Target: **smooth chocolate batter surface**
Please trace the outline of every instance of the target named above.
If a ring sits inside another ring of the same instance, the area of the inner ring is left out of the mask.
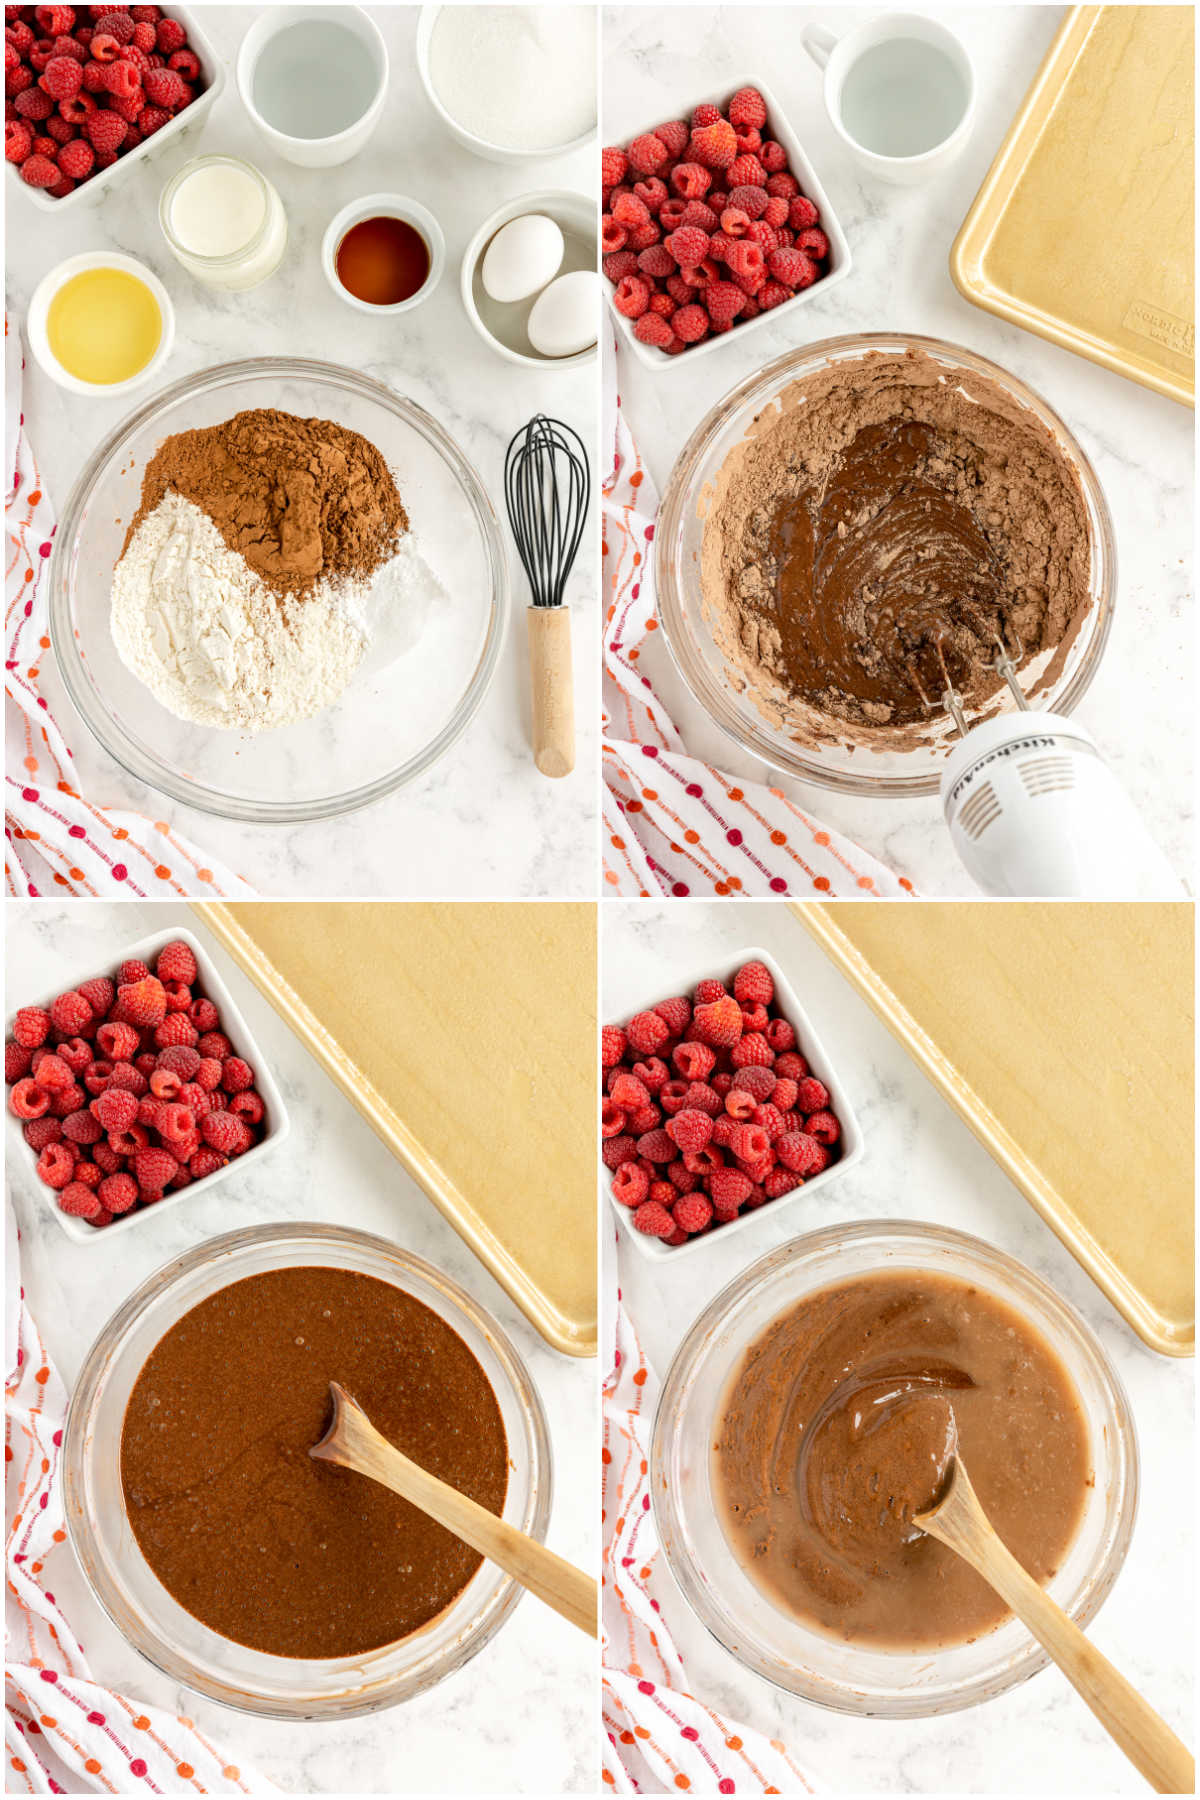
[[[484,1370],[459,1336],[433,1311],[384,1280],[329,1267],[297,1266],[235,1281],[190,1310],[151,1351],[129,1398],[122,1434],[121,1471],[126,1508],[140,1549],[171,1595],[200,1621],[230,1640],[277,1655],[307,1658],[349,1657],[397,1641],[438,1616],[465,1586],[483,1559],[419,1511],[369,1478],[309,1458],[330,1421],[329,1381],[343,1384],[386,1438],[427,1469],[499,1515],[507,1490],[508,1450],[500,1409]]]
[[[1086,1422],[1067,1372],[1030,1322],[992,1295],[951,1278],[898,1271],[868,1275],[818,1291],[775,1320],[748,1350],[718,1409],[713,1458],[714,1491],[723,1529],[749,1575],[777,1607],[839,1638],[883,1648],[934,1649],[975,1639],[1008,1615],[992,1589],[953,1552],[912,1525],[912,1517],[938,1499],[957,1446],[982,1504],[1002,1540],[1043,1584],[1056,1572],[1077,1530],[1092,1477]]]
[[[1078,475],[1051,434],[993,382],[979,376],[952,377],[923,354],[876,354],[838,364],[788,388],[723,464],[705,526],[701,562],[705,605],[720,644],[765,712],[803,736],[805,713],[861,733],[923,729],[945,714],[941,699],[949,677],[970,705],[984,703],[1000,686],[992,664],[1001,643],[1021,669],[1051,653],[1037,676],[1039,689],[1054,681],[1090,607],[1088,519]]]

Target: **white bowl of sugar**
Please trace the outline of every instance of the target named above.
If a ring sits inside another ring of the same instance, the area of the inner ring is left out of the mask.
[[[498,6],[423,6],[416,37],[417,67],[429,101],[450,134],[466,148],[484,159],[502,163],[522,163],[564,155],[587,145],[596,136],[597,31],[596,8],[576,5]]]

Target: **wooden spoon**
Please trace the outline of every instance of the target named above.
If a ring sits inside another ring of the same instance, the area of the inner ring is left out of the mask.
[[[954,1457],[943,1492],[934,1506],[914,1516],[913,1523],[955,1551],[994,1588],[1056,1663],[1110,1735],[1157,1792],[1172,1794],[1195,1793],[1195,1760],[1178,1737],[1025,1570],[997,1536],[979,1502],[960,1458]]]
[[[330,1383],[334,1414],[325,1436],[308,1452],[311,1456],[355,1471],[388,1487],[494,1563],[574,1625],[593,1636],[598,1634],[598,1593],[595,1581],[561,1557],[419,1466],[390,1443],[378,1432],[351,1396],[338,1383]]]

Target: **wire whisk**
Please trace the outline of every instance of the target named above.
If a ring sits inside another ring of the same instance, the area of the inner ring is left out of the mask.
[[[518,554],[529,581],[535,608],[560,607],[587,521],[590,490],[588,455],[580,438],[569,426],[539,414],[514,436],[507,449],[505,464],[505,491],[508,515]]]

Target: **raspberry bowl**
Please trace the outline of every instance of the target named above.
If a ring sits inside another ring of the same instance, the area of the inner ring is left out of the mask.
[[[957,1230],[905,1221],[871,1221],[814,1231],[774,1250],[743,1271],[710,1302],[681,1341],[665,1380],[654,1424],[650,1461],[650,1498],[665,1557],[684,1598],[706,1629],[739,1663],[776,1687],[831,1710],[860,1716],[911,1719],[943,1715],[1003,1694],[1047,1666],[1050,1658],[1013,1616],[968,1642],[932,1650],[889,1650],[825,1634],[770,1603],[734,1556],[714,1505],[711,1462],[714,1428],[732,1376],[747,1349],[777,1317],[823,1287],[860,1276],[908,1269],[955,1278],[994,1296],[1030,1323],[1061,1364],[1080,1401],[1093,1473],[1079,1525],[1047,1592],[1083,1629],[1094,1617],[1118,1577],[1131,1539],[1139,1494],[1138,1447],[1127,1397],[1110,1358],[1090,1326],[1037,1274],[998,1248]]]
[[[508,611],[508,572],[498,519],[478,476],[449,433],[417,403],[353,369],[302,359],[266,357],[217,366],[180,380],[150,398],[99,445],[76,480],[56,532],[49,576],[50,627],[56,662],[69,698],[100,745],[130,775],[179,803],[219,816],[270,826],[338,817],[375,802],[428,770],[458,740],[483,701],[498,666]],[[165,437],[186,429],[215,425],[255,407],[332,420],[374,443],[394,473],[418,546],[451,598],[448,605],[431,607],[417,638],[391,661],[375,662],[372,643],[338,703],[296,724],[250,737],[187,722],[161,706],[118,656],[110,626],[112,573],[138,505],[144,468]]]
[[[800,193],[816,206],[820,227],[828,239],[828,256],[819,278],[809,286],[792,293],[788,299],[748,320],[735,320],[730,330],[705,336],[678,355],[641,341],[635,334],[634,320],[624,315],[615,304],[615,286],[606,280],[611,314],[623,344],[645,365],[658,371],[678,361],[686,365],[698,353],[710,353],[732,339],[742,343],[744,333],[767,322],[789,318],[798,307],[846,277],[852,268],[851,249],[817,172],[776,98],[764,81],[754,79],[732,83],[716,93],[691,100],[680,116],[689,117],[698,105],[713,105],[726,114],[732,96],[749,87],[761,95],[767,109],[765,135],[781,145],[787,156],[787,170],[799,185]],[[621,133],[616,141],[627,144],[656,128],[650,123],[638,131]],[[659,118],[672,117],[664,111]]]
[[[836,1154],[820,1172],[810,1175],[791,1190],[719,1224],[715,1221],[683,1243],[669,1243],[634,1226],[632,1209],[618,1198],[612,1189],[613,1172],[604,1160],[605,1138],[601,1138],[601,1184],[628,1240],[648,1259],[670,1261],[694,1253],[717,1239],[724,1245],[730,1234],[752,1232],[762,1219],[778,1221],[784,1208],[795,1218],[797,1208],[805,1209],[801,1216],[811,1224],[813,1197],[862,1160],[865,1150],[863,1133],[846,1088],[780,963],[764,949],[751,946],[732,958],[710,961],[700,968],[667,971],[660,989],[652,994],[618,992],[619,1004],[615,1013],[605,1013],[610,1023],[622,1023],[642,1011],[651,1009],[672,995],[692,995],[700,982],[715,978],[731,992],[736,972],[750,962],[763,964],[774,982],[774,1010],[793,1027],[796,1048],[828,1095],[826,1104],[841,1126]]]
[[[1033,708],[1064,714],[1074,711],[1092,682],[1108,639],[1116,593],[1116,543],[1105,495],[1083,448],[1048,403],[1003,367],[960,346],[914,334],[878,332],[829,338],[792,349],[741,381],[712,408],[680,450],[662,496],[655,537],[656,598],[662,634],[684,684],[715,725],[742,750],[781,774],[838,792],[870,798],[936,795],[945,763],[959,737],[948,714],[935,714],[917,738],[892,736],[882,727],[868,743],[824,714],[801,734],[756,704],[744,674],[725,656],[701,583],[701,560],[709,512],[722,468],[733,449],[760,428],[765,415],[802,392],[805,381],[842,362],[873,356],[923,355],[938,364],[949,384],[983,377],[1054,439],[1078,477],[1088,523],[1090,605],[1063,658],[1048,650],[1022,670],[1021,683]],[[972,716],[972,725],[1015,709],[1009,692],[1001,683],[997,694]]]
[[[469,1294],[437,1269],[382,1238],[337,1226],[293,1222],[243,1229],[209,1240],[164,1265],[127,1299],[104,1327],[85,1359],[71,1399],[64,1435],[64,1499],[72,1546],[98,1601],[124,1639],[171,1680],[228,1707],[276,1719],[337,1719],[374,1712],[421,1694],[479,1653],[509,1618],[523,1593],[519,1585],[486,1560],[453,1602],[429,1624],[392,1644],[352,1657],[308,1660],[268,1654],[224,1638],[187,1612],[161,1584],[142,1554],[124,1508],[119,1448],[126,1404],[147,1357],[164,1334],[192,1307],[235,1280],[302,1265],[338,1268],[391,1283],[443,1317],[481,1365],[501,1409],[511,1470],[503,1517],[518,1529],[543,1541],[551,1513],[552,1473],[548,1429],[539,1396],[523,1360],[501,1325]]]
[[[112,1218],[102,1229],[104,1237],[131,1230],[197,1195],[242,1168],[257,1164],[286,1138],[290,1123],[284,1100],[270,1068],[210,954],[194,933],[179,928],[157,932],[115,953],[103,971],[94,964],[67,973],[51,994],[22,997],[5,1022],[6,1041],[11,1041],[17,1011],[28,1006],[48,1008],[54,997],[99,974],[112,974],[126,961],[142,961],[152,967],[166,944],[184,942],[191,950],[197,966],[196,987],[218,1009],[221,1031],[229,1038],[234,1054],[249,1063],[264,1108],[260,1138],[242,1154],[231,1156],[224,1166],[164,1194],[161,1199]],[[65,1213],[56,1203],[55,1191],[37,1173],[38,1154],[25,1139],[22,1120],[14,1114],[7,1102],[12,1089],[6,1088],[9,1169],[27,1171],[28,1184],[37,1194],[38,1202],[76,1243],[95,1239],[98,1229],[84,1218]]]
[[[27,196],[39,210],[57,213],[100,201],[114,184],[120,183],[129,172],[136,169],[204,123],[224,88],[225,68],[200,22],[200,10],[181,6],[161,7],[162,18],[176,21],[185,32],[188,48],[193,51],[200,67],[196,97],[157,130],[104,169],[97,169],[60,199],[23,181],[15,165],[9,167],[10,186]],[[78,23],[88,22],[81,16]]]

